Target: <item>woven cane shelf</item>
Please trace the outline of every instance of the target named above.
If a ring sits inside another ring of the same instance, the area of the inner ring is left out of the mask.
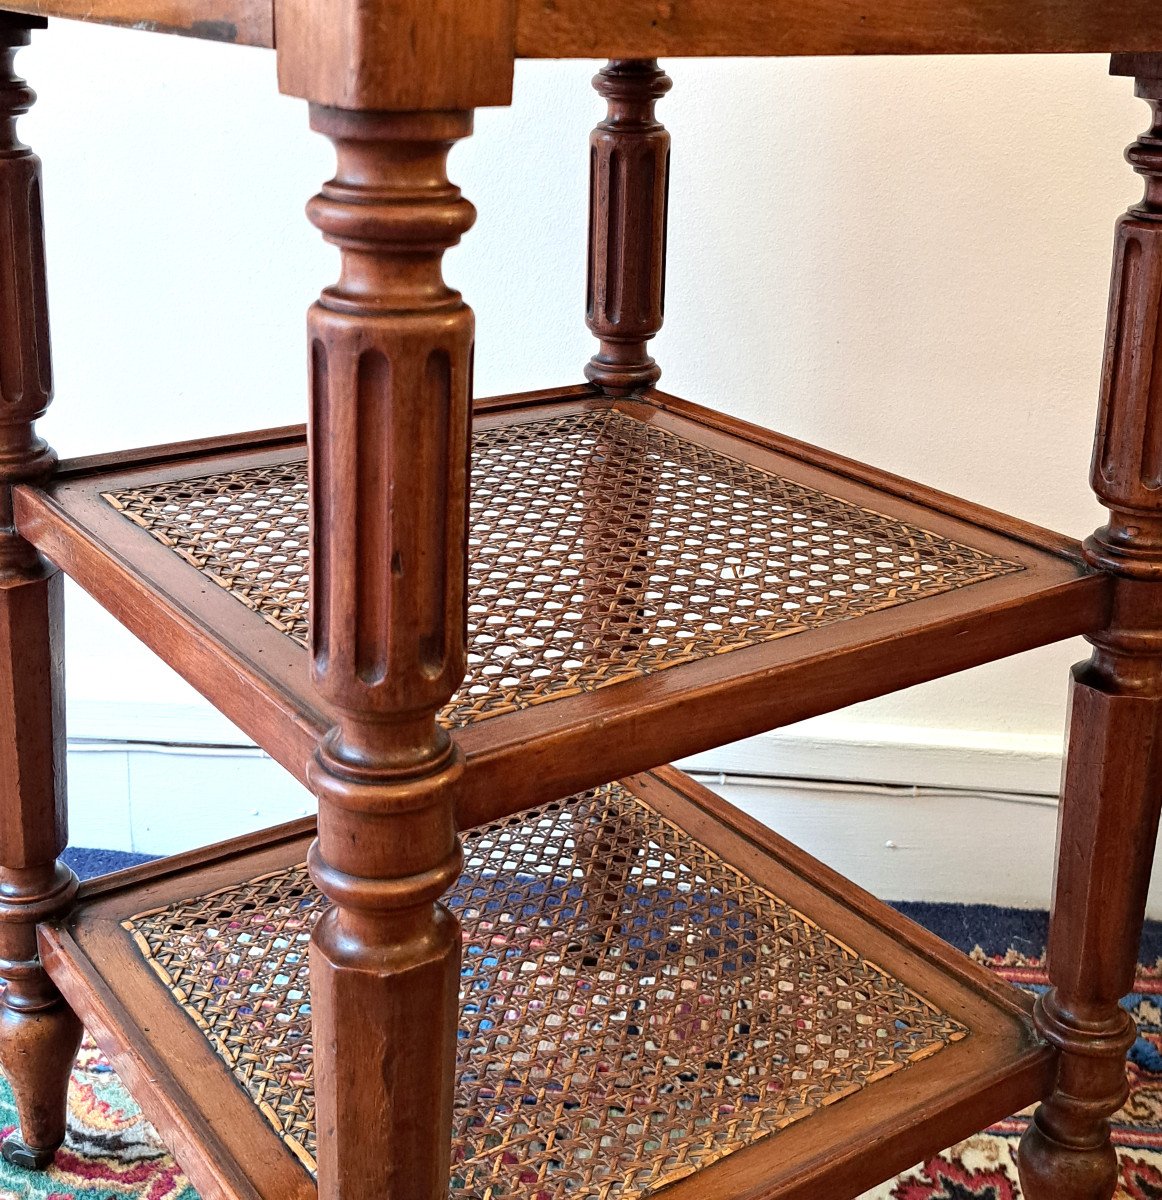
[[[926,1123],[953,1114],[965,1134],[1041,1095],[1052,1054],[1032,1037],[1023,999],[862,892],[845,908],[837,876],[669,769],[532,809],[466,834],[464,873],[447,900],[464,925],[464,951],[451,1197],[457,1200],[635,1200],[663,1189],[674,1200],[697,1196],[710,1171],[731,1179],[745,1196],[794,1195],[794,1178],[830,1145],[829,1196],[871,1184],[865,1153],[873,1122],[882,1135],[885,1110],[914,1126],[891,1151],[900,1168],[909,1162]],[[43,935],[51,972],[67,995],[103,979],[97,1034],[207,1200],[215,1196],[304,1197],[313,1194],[314,1126],[306,943],[324,904],[303,869],[308,831],[302,826],[226,847],[219,858],[186,868],[176,859],[93,884],[70,922]],[[263,1174],[238,1180],[229,1164],[256,1159]]]
[[[635,771],[812,714],[824,679],[831,708],[1096,627],[1106,607],[1106,581],[1086,573],[1078,549],[1062,538],[658,394],[619,404],[576,388],[479,403],[473,451],[469,597],[469,671],[442,719],[457,730],[470,767],[461,822],[468,825]],[[302,431],[292,430],[70,464],[46,491],[21,490],[17,513],[22,532],[300,778],[318,736],[331,724],[308,683],[308,492]],[[491,782],[504,772],[504,799]]]

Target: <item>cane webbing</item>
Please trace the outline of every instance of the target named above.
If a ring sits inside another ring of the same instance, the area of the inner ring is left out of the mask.
[[[523,813],[465,835],[465,871],[446,901],[463,924],[463,959],[451,1194],[458,1200],[626,1200],[683,1177],[968,1036],[964,1026],[709,850],[619,784]],[[327,905],[300,865],[141,914],[125,922],[141,952],[289,1147],[313,1170],[315,1145],[307,949],[311,928]]]
[[[474,438],[470,531],[468,675],[442,717],[456,726],[951,591],[1022,568],[977,549],[786,479],[612,409],[596,409],[479,431]],[[302,645],[308,644],[308,494],[305,463],[292,462],[109,492],[104,498],[209,578]]]

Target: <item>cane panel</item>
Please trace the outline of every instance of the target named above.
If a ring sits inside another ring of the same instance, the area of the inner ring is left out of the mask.
[[[451,1194],[459,1200],[604,1200],[649,1194],[967,1036],[965,1027],[700,844],[616,783],[466,834],[464,873],[448,899],[465,933]],[[135,916],[124,923],[143,955],[305,1167],[313,1169],[314,1129],[307,951],[311,928],[327,905],[299,866]]]
[[[469,668],[464,684],[442,716],[456,726],[965,587],[1022,568],[998,557],[773,474],[611,409],[596,409],[476,431],[472,475],[469,590]],[[309,576],[306,464],[293,462],[103,493],[105,500],[277,628],[306,647]]]

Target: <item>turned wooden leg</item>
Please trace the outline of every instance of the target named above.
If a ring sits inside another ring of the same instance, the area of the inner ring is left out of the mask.
[[[1020,1177],[1029,1200],[1109,1200],[1117,1179],[1117,1161],[1110,1142],[1108,1120],[1128,1096],[1124,1059],[1136,1035],[1131,1017],[1117,1003],[1132,987],[1162,793],[1162,758],[1159,754],[1159,680],[1162,664],[1156,657],[1143,662],[1099,644],[1090,663],[1076,667],[1072,688],[1069,753],[1060,812],[1057,871],[1049,949],[1049,971],[1053,987],[1038,1003],[1036,1015],[1039,1032],[1062,1051],[1054,1092],[1038,1109],[1020,1147]],[[1135,690],[1139,682],[1147,686],[1145,695]]]
[[[594,78],[594,87],[607,100],[608,114],[591,135],[590,221],[587,299],[587,324],[601,344],[585,370],[588,379],[612,394],[630,394],[657,383],[661,371],[648,352],[648,343],[662,327],[663,316],[670,136],[654,115],[656,102],[670,90],[672,82],[655,60],[614,60]]]
[[[0,1007],[0,1067],[13,1090],[21,1126],[3,1142],[3,1156],[16,1165],[42,1170],[64,1139],[68,1080],[81,1037],[81,1027],[44,971],[37,958],[36,924],[66,910],[76,890],[75,876],[55,860],[66,844],[62,597],[61,577],[14,531],[10,490],[15,483],[42,478],[53,468],[54,456],[33,430],[51,398],[39,160],[16,136],[16,121],[35,97],[13,70],[14,55],[41,21],[2,13],[0,17],[0,303],[0,977],[4,986]]]
[[[590,197],[586,321],[601,345],[584,372],[590,380],[612,395],[630,395],[658,381],[660,370],[648,351],[648,343],[661,328],[663,318],[670,135],[655,118],[655,103],[667,94],[673,84],[654,60],[611,60],[592,81],[607,103],[607,114],[590,139]],[[627,448],[614,435],[599,437],[584,466],[580,493],[585,506],[580,531],[585,566],[581,586],[587,615],[581,626],[590,655],[615,654],[646,631],[641,619],[652,551],[648,538],[654,505],[653,481],[646,466],[627,460]]]
[[[60,912],[71,900],[77,886],[73,874],[54,860],[66,843],[61,668],[61,577],[31,559],[22,566],[11,565],[0,577],[0,824],[0,974],[5,984],[0,1010],[0,1067],[13,1090],[21,1126],[2,1143],[3,1156],[17,1165],[39,1169],[48,1166],[65,1135],[66,1094],[72,1065],[80,1042],[81,1026],[39,964],[36,946],[36,923]],[[6,550],[19,549],[9,537]]]
[[[312,763],[311,780],[320,802],[318,839],[311,852],[311,875],[335,905],[316,928],[310,953],[316,1076],[320,1200],[447,1200],[460,954],[459,923],[438,901],[462,867],[452,805],[463,769],[458,750],[435,718],[465,676],[467,501],[472,313],[441,278],[442,253],[470,227],[475,211],[446,178],[446,157],[453,142],[471,131],[471,113],[364,113],[312,106],[312,124],[337,146],[338,173],[310,206],[311,219],[342,252],[342,276],[311,311],[312,654],[315,683],[339,719]]]
[[[1092,637],[1092,659],[1074,669],[1067,760],[1063,783],[1048,964],[1052,988],[1037,1004],[1036,1019],[1041,1034],[1061,1050],[1055,1088],[1038,1110],[1020,1146],[1020,1178],[1029,1200],[1109,1200],[1119,1173],[1108,1122],[1128,1095],[1124,1059],[1136,1032],[1118,1000],[1132,989],[1162,795],[1162,56],[1114,56],[1114,73],[1137,75],[1137,93],[1152,104],[1154,126],[1127,151],[1129,160],[1146,181],[1146,196],[1118,226],[1104,378],[1092,477],[1094,489],[1110,511],[1110,522],[1086,543],[1089,561],[1114,577],[1114,602],[1109,629]]]

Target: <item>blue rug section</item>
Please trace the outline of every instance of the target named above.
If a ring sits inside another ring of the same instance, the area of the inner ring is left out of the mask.
[[[892,907],[964,952],[969,953],[978,945],[990,957],[1004,954],[1011,947],[1028,956],[1039,957],[1045,950],[1050,915],[1044,910],[1028,910],[988,905],[904,901],[892,903]]]
[[[969,954],[978,944],[987,956],[1003,956],[1010,947],[1028,956],[1039,957],[1045,952],[1050,914],[1043,910],[1029,910],[989,905],[916,902],[891,902],[893,907],[952,945]],[[1148,920],[1144,925],[1138,961],[1151,965],[1162,959],[1162,921]]]
[[[68,847],[62,855],[63,861],[83,880],[110,873],[153,860],[156,856],[108,850]]]
[[[1044,953],[1048,928],[1048,912],[975,904],[912,902],[893,902],[893,907],[959,949],[967,953],[979,945],[987,956],[1002,955],[1011,947],[1028,956],[1039,957]],[[114,851],[70,847],[64,854],[64,860],[83,880],[152,860],[154,856]],[[1162,921],[1147,921],[1142,936],[1140,961],[1151,965],[1162,958]]]

